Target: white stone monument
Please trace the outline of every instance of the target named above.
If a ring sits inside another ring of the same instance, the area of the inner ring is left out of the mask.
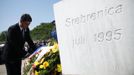
[[[62,0],[54,5],[54,9],[56,24],[58,38],[60,50],[60,54],[63,73],[63,74],[68,75],[69,74],[78,75],[76,74],[83,75],[134,75],[134,0]]]

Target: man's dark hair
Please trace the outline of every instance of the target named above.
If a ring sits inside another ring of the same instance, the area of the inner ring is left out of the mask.
[[[23,14],[21,17],[20,21],[25,21],[32,22],[32,19],[30,15],[28,14]]]

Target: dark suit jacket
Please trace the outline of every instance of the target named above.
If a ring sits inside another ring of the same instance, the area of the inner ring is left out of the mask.
[[[20,28],[18,23],[14,25],[10,27],[9,27],[7,35],[7,41],[5,45],[3,56],[6,62],[7,61],[12,61],[21,60],[21,58],[23,58],[26,53],[26,51],[24,49],[24,44],[26,41],[29,45],[31,49],[32,47],[32,51],[29,51],[31,54],[35,49],[36,48],[32,40],[31,39],[30,35],[29,28],[26,29],[25,34],[25,38],[23,38],[21,29]]]

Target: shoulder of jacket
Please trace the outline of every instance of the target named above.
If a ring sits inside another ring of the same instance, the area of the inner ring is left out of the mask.
[[[17,29],[19,27],[18,24],[18,23],[15,24],[10,26],[8,30]]]

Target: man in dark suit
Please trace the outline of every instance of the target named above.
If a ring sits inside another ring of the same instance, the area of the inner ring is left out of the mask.
[[[27,53],[24,48],[24,45],[26,41],[32,49],[31,49],[27,52],[31,53],[36,49],[36,48],[30,36],[30,32],[28,27],[32,21],[32,19],[30,15],[28,14],[23,14],[20,19],[20,22],[15,24],[15,25],[10,26],[7,33],[7,41],[5,45],[3,56],[4,60],[5,58],[5,63],[7,71],[7,75],[21,75],[21,61],[22,59],[26,54]]]

